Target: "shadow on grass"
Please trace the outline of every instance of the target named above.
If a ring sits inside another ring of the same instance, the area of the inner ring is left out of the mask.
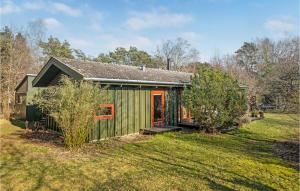
[[[210,164],[199,159],[192,158],[188,153],[194,151],[189,151],[184,148],[178,148],[175,152],[162,143],[149,141],[149,142],[131,144],[120,147],[115,150],[106,150],[102,153],[101,157],[90,159],[86,162],[75,162],[69,165],[59,163],[52,158],[49,154],[31,156],[27,149],[18,146],[13,143],[4,144],[3,151],[13,158],[8,157],[1,166],[1,180],[6,185],[7,190],[15,190],[19,184],[28,186],[27,190],[39,190],[43,189],[50,190],[147,190],[147,188],[154,190],[159,190],[163,189],[170,190],[200,190],[209,188],[213,190],[236,190],[235,184],[239,188],[255,189],[260,190],[274,190],[272,187],[257,180],[247,177],[241,173],[229,170],[225,167],[221,167],[214,163]],[[91,166],[89,170],[83,170],[85,165]],[[16,177],[19,173],[23,177]],[[128,166],[128,169],[123,169],[124,166]],[[100,173],[97,169],[101,169]]]
[[[11,143],[4,139],[3,145],[1,149],[1,155],[0,177],[2,186],[0,187],[4,190],[30,190],[34,191],[39,190],[49,190],[53,191],[66,190],[82,190],[86,189],[82,183],[83,182],[98,182],[97,178],[91,174],[86,174],[81,168],[80,163],[75,163],[71,165],[58,163],[54,158],[47,153],[36,153],[33,155],[30,151],[31,148],[29,148]]]
[[[271,146],[268,144],[273,142],[272,141],[268,141],[263,139],[264,138],[259,138],[254,134],[248,131],[242,130],[243,129],[238,129],[238,134],[235,130],[236,133],[217,135],[211,135],[203,133],[187,135],[188,136],[183,136],[180,134],[172,134],[164,135],[172,138],[170,139],[175,138],[182,141],[200,146],[204,145],[209,146],[216,148],[220,148],[221,150],[226,149],[223,151],[232,152],[238,152],[238,153],[247,155],[253,151],[255,153],[254,154],[258,151],[262,153],[268,152],[271,149],[267,146]]]
[[[242,185],[242,186],[252,190],[260,190],[269,191],[273,191],[277,190],[273,188],[259,182],[256,182],[249,179],[241,178],[235,178],[232,180],[228,180],[224,179],[223,181],[227,181],[234,185]],[[217,182],[217,181],[211,179],[207,179],[207,180],[209,183],[209,187],[214,190],[229,191],[234,191],[236,190]],[[222,180],[222,177],[216,177],[220,180]]]
[[[37,131],[33,131],[31,130],[33,126],[33,122],[32,122],[30,123],[29,124],[29,129],[25,131],[17,131],[10,134],[11,136],[15,136],[22,139],[26,141],[43,143],[47,143],[52,144],[55,146],[59,146],[59,147],[63,146],[63,137],[59,133],[52,131],[42,131],[44,130]],[[11,124],[15,126],[22,128],[20,129],[25,129],[25,122],[21,120],[10,120]]]
[[[194,190],[199,190],[199,184],[197,186],[193,183],[201,181],[205,184],[208,182],[209,187],[214,190],[235,190],[226,185],[238,185],[241,187],[246,187],[251,189],[266,190],[276,190],[271,187],[258,181],[256,181],[232,171],[221,168],[216,165],[213,165],[199,161],[193,160],[185,155],[170,155],[171,153],[166,151],[153,149],[145,145],[137,144],[130,148],[122,148],[122,152],[118,154],[110,153],[106,153],[112,158],[119,158],[119,154],[125,158],[121,161],[125,164],[133,166],[138,166],[144,174],[136,174],[136,177],[145,178],[145,174],[151,175],[159,181],[161,177],[166,178],[163,180],[169,181],[169,184],[172,185],[171,189],[180,190],[183,188],[190,188]],[[98,185],[93,190],[112,188],[118,190],[118,187],[126,188],[130,188],[131,191],[142,187],[144,185],[129,184],[135,181],[134,176],[127,174],[123,174]],[[111,185],[115,185],[117,187],[111,187]],[[175,180],[171,177],[177,177]],[[123,182],[125,178],[127,181]],[[155,180],[154,182],[151,184],[155,184]]]
[[[19,127],[23,129],[25,129],[25,121],[22,120],[12,119],[10,121],[12,125]],[[33,122],[29,122],[29,128],[32,128],[33,126]]]
[[[300,161],[299,149],[300,147],[299,137],[298,139],[286,141],[274,141],[273,144],[273,150],[274,154],[280,157],[284,160],[290,163],[290,166],[299,171],[300,169],[299,163]]]
[[[195,134],[172,133],[161,135],[149,141],[140,143],[134,143],[118,146],[114,148],[102,148],[101,156],[91,157],[83,161],[70,161],[66,159],[65,163],[57,162],[54,156],[47,153],[39,153],[31,154],[31,149],[22,145],[18,145],[11,141],[3,144],[0,169],[1,173],[0,178],[8,190],[17,190],[19,185],[26,186],[22,189],[35,190],[145,190],[149,189],[156,190],[238,190],[242,189],[257,190],[276,190],[272,187],[275,183],[271,180],[258,174],[253,175],[253,173],[261,171],[253,169],[250,174],[246,174],[239,170],[220,162],[229,155],[221,155],[219,159],[213,158],[209,159],[210,156],[216,156],[215,151],[224,153],[228,153],[257,162],[285,166],[284,164],[272,157],[271,142],[260,135],[245,130],[228,135],[216,136],[199,135]],[[49,142],[49,135],[40,137],[42,132],[35,133],[30,132],[25,134],[15,134],[24,139],[34,141]],[[209,153],[200,153],[203,147],[211,149],[208,157],[202,157],[200,156]],[[235,163],[234,158],[231,158],[231,163]],[[266,169],[267,173],[273,172]],[[290,179],[287,179],[288,185]],[[247,168],[251,170],[251,166]]]
[[[11,190],[21,189],[19,188],[19,184],[23,185],[22,189],[28,189],[27,186],[30,187],[30,190],[38,190],[42,188],[46,188],[50,190],[58,190],[53,188],[49,183],[45,181],[46,172],[48,172],[52,167],[53,169],[53,165],[48,165],[48,163],[42,163],[42,161],[35,161],[27,157],[26,150],[22,149],[11,143],[4,142],[2,149],[5,153],[3,154],[11,156],[11,160],[1,160],[2,164],[0,167],[1,173],[1,177],[2,182],[5,186],[4,189]],[[48,158],[48,161],[51,162],[51,158]],[[34,165],[32,164],[38,162],[38,164]]]
[[[274,118],[265,118],[264,121],[267,125],[274,126],[279,126],[294,127],[299,128],[299,120],[298,120],[291,118],[289,119],[291,120],[285,120]]]
[[[54,132],[41,131],[37,132],[32,131],[28,131],[25,133],[20,133],[18,134],[20,138],[26,140],[26,141],[42,143],[48,143],[58,147],[63,147],[64,145],[63,137],[59,134]]]
[[[235,190],[240,187],[250,189],[271,191],[276,190],[272,186],[262,182],[259,170],[255,176],[249,174],[249,178],[241,172],[221,165],[221,167],[216,164],[209,164],[204,162],[199,157],[199,160],[194,160],[191,153],[198,152],[195,150],[190,150],[186,148],[181,148],[179,143],[177,148],[168,148],[164,145],[158,142],[151,142],[142,144],[132,144],[128,147],[122,147],[122,152],[118,156],[111,153],[107,154],[112,158],[117,158],[123,156],[122,163],[134,166],[138,166],[150,174],[157,174],[168,179],[173,186],[171,189],[178,190],[182,189],[181,184],[185,184],[185,188],[194,187],[191,182],[205,180],[202,184],[207,184],[212,190]],[[270,164],[275,164],[274,168],[285,167],[290,169],[289,163],[284,163],[273,155],[272,148],[273,139],[268,139],[262,135],[241,129],[237,129],[234,133],[226,135],[222,135],[222,137],[205,135],[199,135],[183,133],[170,133],[162,135],[174,141],[174,145],[181,141],[193,145],[198,145],[199,148],[202,147],[214,148],[223,152],[239,156],[247,160],[251,160],[266,165],[265,168],[271,168]],[[135,187],[128,185],[128,182],[124,183],[124,179],[132,178],[132,176],[126,177],[123,175],[107,181],[103,184],[97,185],[94,190],[103,188],[107,188],[111,185],[115,185],[129,187],[135,190]],[[173,177],[180,177],[181,180],[190,179],[187,182],[179,180],[175,181]],[[199,191],[199,187],[195,186],[194,189]],[[145,175],[136,175],[142,177]],[[220,158],[225,157],[220,155]]]
[[[208,146],[208,148],[213,148],[226,153],[230,153],[238,155],[243,156],[243,158],[249,158],[258,162],[265,164],[271,164],[278,165],[290,168],[291,166],[290,161],[283,162],[274,158],[274,150],[273,146],[275,141],[271,139],[269,140],[255,133],[252,133],[243,129],[236,129],[235,133],[224,135],[223,134],[221,138],[217,136],[205,135],[193,136],[193,139],[189,136],[173,135],[175,134],[166,135],[175,138],[184,142],[189,142],[192,144],[200,146],[198,147]],[[298,149],[298,145],[294,145],[293,149],[294,148]],[[298,150],[298,154],[296,157],[300,155]],[[288,152],[283,152],[286,154]],[[292,165],[293,168],[295,165]]]
[[[236,129],[230,132],[226,133],[227,135],[231,135],[233,136],[242,138],[247,139],[254,141],[267,141],[266,137],[257,133],[250,132],[250,131],[243,128],[238,128],[240,129]]]
[[[11,124],[15,126],[19,127],[23,129],[25,129],[25,125],[24,121],[19,120],[15,120],[13,119],[9,121],[11,122]]]

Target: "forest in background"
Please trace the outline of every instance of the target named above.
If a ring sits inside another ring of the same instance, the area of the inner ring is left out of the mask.
[[[248,85],[249,99],[253,108],[258,104],[262,104],[274,106],[279,111],[293,113],[299,113],[299,37],[286,37],[275,41],[268,38],[263,38],[241,44],[241,47],[232,54],[222,56],[217,54],[210,59],[209,63],[200,62],[200,55],[198,50],[192,47],[188,41],[182,38],[164,41],[157,45],[157,49],[154,55],[148,53],[133,46],[129,48],[119,47],[107,53],[101,53],[96,57],[92,57],[85,54],[82,50],[72,48],[70,44],[67,40],[61,41],[57,38],[52,36],[45,38],[45,31],[39,23],[31,23],[22,30],[15,30],[7,26],[1,29],[0,34],[1,61],[0,64],[0,87],[1,91],[0,98],[1,102],[0,111],[7,119],[13,110],[14,104],[14,90],[17,84],[24,78],[25,74],[30,73],[36,74],[51,56],[90,61],[94,61],[117,64],[121,64],[137,66],[142,65],[153,68],[166,68],[167,59],[171,64],[171,70],[190,72],[196,72],[197,68],[203,65],[208,65],[227,72],[231,75],[241,84]]]

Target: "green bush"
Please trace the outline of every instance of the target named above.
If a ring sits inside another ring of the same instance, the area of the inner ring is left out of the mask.
[[[62,131],[64,137],[64,141],[66,146],[71,149],[75,149],[80,148],[87,139],[89,134],[90,128],[93,124],[93,120],[94,111],[99,108],[99,104],[103,98],[99,85],[93,84],[91,82],[83,81],[75,81],[70,79],[66,77],[63,77],[57,86],[48,87],[36,96],[34,102],[43,110],[48,112],[50,116],[52,116],[59,125]]]
[[[190,109],[194,117],[196,122],[201,126],[205,128],[207,132],[215,132],[233,124],[233,122],[246,113],[247,107],[246,91],[240,88],[238,82],[226,73],[220,70],[214,69],[210,67],[204,67],[199,69],[192,79],[192,84],[190,88],[185,89],[184,94],[184,102],[186,106]]]
[[[251,117],[257,117],[258,113],[259,112],[255,109],[254,108],[251,112]]]

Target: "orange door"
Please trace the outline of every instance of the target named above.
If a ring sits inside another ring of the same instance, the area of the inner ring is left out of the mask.
[[[164,124],[164,91],[154,90],[152,90],[151,93],[151,100],[152,108],[151,106],[152,123],[152,127],[162,127]]]

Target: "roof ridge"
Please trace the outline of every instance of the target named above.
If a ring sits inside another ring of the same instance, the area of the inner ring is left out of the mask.
[[[118,66],[132,68],[139,69],[139,66],[127,65],[124,64],[110,63],[96,61],[86,60],[74,59],[59,57],[53,57],[56,59],[62,61],[66,60],[71,61],[75,61],[83,63],[90,63],[99,64],[112,65],[116,65]],[[160,68],[147,68],[146,66],[147,69],[163,71],[173,73],[179,73],[186,74],[190,75],[194,73],[183,72],[181,71],[168,70]]]

